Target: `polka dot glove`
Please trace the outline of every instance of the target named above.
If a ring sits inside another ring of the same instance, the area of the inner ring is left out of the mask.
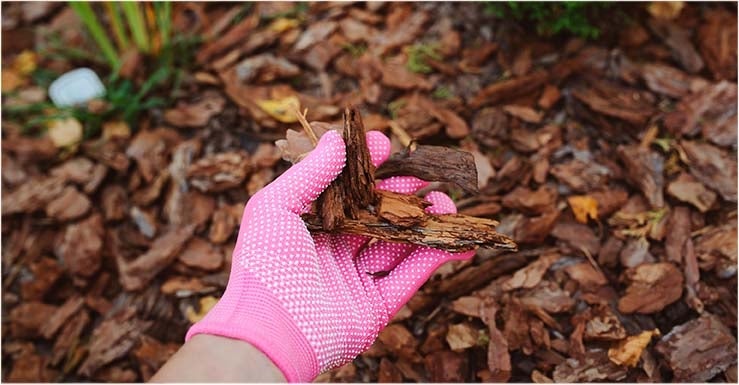
[[[317,146],[309,155],[252,197],[246,205],[233,255],[231,273],[224,295],[204,319],[191,327],[186,338],[203,333],[243,340],[258,348],[270,358],[290,382],[309,382],[321,372],[349,362],[373,343],[379,332],[403,305],[441,264],[450,260],[470,258],[475,252],[453,254],[429,248],[382,242],[369,243],[370,238],[354,235],[310,235],[300,216],[342,170],[345,163],[345,146],[338,132],[331,131],[323,135]],[[378,183],[378,188],[411,194],[428,184],[414,177],[393,177]],[[388,158],[390,150],[389,140],[380,132],[367,132],[367,138],[373,163],[377,166]],[[431,192],[424,198],[433,204],[426,211],[434,213],[452,213],[457,211],[450,198],[441,192]]]

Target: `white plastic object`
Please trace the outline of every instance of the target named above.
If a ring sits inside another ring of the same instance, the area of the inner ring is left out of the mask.
[[[62,75],[53,82],[49,88],[49,96],[53,102],[58,107],[64,107],[84,104],[93,99],[103,96],[105,93],[105,89],[100,79],[96,73],[88,68],[78,68]]]

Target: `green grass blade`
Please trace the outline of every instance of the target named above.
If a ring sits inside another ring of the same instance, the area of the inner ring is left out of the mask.
[[[120,59],[105,31],[98,21],[96,16],[91,6],[88,2],[70,2],[69,5],[77,14],[88,29],[92,37],[97,43],[106,59],[115,70],[119,69]]]
[[[127,1],[125,2],[121,2],[121,6],[125,15],[135,43],[138,48],[143,52],[147,53],[150,52],[150,48],[147,30],[145,24],[143,15],[140,8],[136,2]]]
[[[103,5],[104,5],[109,18],[114,35],[120,51],[125,52],[129,46],[129,41],[125,29],[123,25],[118,6],[116,3],[110,2],[104,2]]]
[[[159,31],[161,40],[161,46],[165,47],[169,44],[169,40],[171,31],[171,3],[168,1],[161,2],[155,2],[154,5],[156,11],[157,21]]]

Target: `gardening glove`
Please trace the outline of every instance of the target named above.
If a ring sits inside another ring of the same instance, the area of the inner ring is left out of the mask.
[[[371,345],[385,325],[439,266],[447,261],[470,258],[475,252],[450,253],[425,247],[377,242],[368,245],[370,238],[354,235],[310,234],[300,216],[339,174],[345,165],[345,145],[338,132],[330,131],[323,135],[315,149],[310,154],[252,197],[246,205],[233,255],[229,281],[223,296],[205,318],[191,327],[186,336],[187,341],[197,334],[212,334],[246,341],[266,354],[290,382],[309,382],[321,372],[349,362]],[[376,167],[389,157],[390,141],[380,132],[367,132],[367,140],[373,163]],[[379,188],[410,194],[428,184],[414,177],[394,177],[377,183]],[[424,198],[433,204],[426,211],[433,213],[453,213],[457,211],[450,198],[441,192],[431,192]]]

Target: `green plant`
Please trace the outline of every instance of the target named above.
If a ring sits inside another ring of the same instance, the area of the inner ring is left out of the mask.
[[[366,44],[357,44],[347,43],[343,45],[343,49],[345,50],[351,55],[356,58],[360,57],[366,52],[368,48]]]
[[[498,2],[486,4],[485,9],[487,13],[499,18],[511,18],[517,21],[535,22],[537,31],[540,35],[551,36],[563,33],[570,33],[583,38],[594,39],[600,35],[600,29],[595,25],[593,20],[612,5],[607,2],[578,2],[574,1],[556,2]]]
[[[112,43],[107,30],[100,22],[100,18],[91,3],[82,1],[69,2],[70,7],[75,11],[100,49],[110,67],[116,72],[122,63],[121,57],[130,47],[131,40],[139,52],[156,56],[165,47],[169,44],[171,32],[171,3],[166,1],[142,3],[129,1],[119,2],[105,2],[101,3],[110,25],[110,30],[116,42],[117,50]],[[152,15],[154,19],[150,18],[148,29],[146,14]],[[130,37],[126,32],[130,32]]]
[[[436,88],[432,94],[433,98],[445,100],[453,98],[455,96],[453,92],[447,87],[443,86],[440,86]]]
[[[441,56],[437,51],[438,49],[436,44],[422,44],[415,44],[407,48],[407,60],[406,67],[411,71],[417,73],[430,73],[433,69],[425,62],[429,59],[440,60]]]

